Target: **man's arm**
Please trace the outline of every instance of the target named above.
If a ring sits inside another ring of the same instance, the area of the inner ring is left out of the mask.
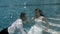
[[[16,28],[14,24],[13,24],[9,27],[8,28],[8,33],[10,34],[14,34]]]
[[[26,32],[25,32],[22,24],[18,25],[20,27],[18,27],[21,34],[26,34]]]
[[[17,27],[18,29],[21,34],[26,34],[26,32],[24,30],[22,20],[18,20],[17,24],[18,22]]]

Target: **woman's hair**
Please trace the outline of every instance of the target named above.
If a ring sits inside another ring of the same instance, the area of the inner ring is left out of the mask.
[[[40,15],[40,16],[44,16],[42,10],[38,8],[36,9],[35,10],[35,11],[39,11]]]
[[[22,19],[22,17],[23,17],[27,14],[23,12],[20,14],[20,18]]]

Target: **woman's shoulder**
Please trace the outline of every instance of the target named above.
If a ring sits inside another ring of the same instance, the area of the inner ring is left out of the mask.
[[[46,17],[42,16],[41,16],[42,19]]]

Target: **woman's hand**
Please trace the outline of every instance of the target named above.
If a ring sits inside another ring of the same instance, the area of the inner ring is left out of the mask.
[[[48,28],[46,28],[45,31],[48,32]]]

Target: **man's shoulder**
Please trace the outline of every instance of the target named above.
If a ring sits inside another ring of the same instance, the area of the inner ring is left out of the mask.
[[[15,25],[18,24],[22,24],[22,20],[20,19],[18,19],[11,24]]]
[[[15,21],[22,21],[22,19],[18,19]]]
[[[17,19],[16,22],[18,24],[22,24],[22,19]]]

